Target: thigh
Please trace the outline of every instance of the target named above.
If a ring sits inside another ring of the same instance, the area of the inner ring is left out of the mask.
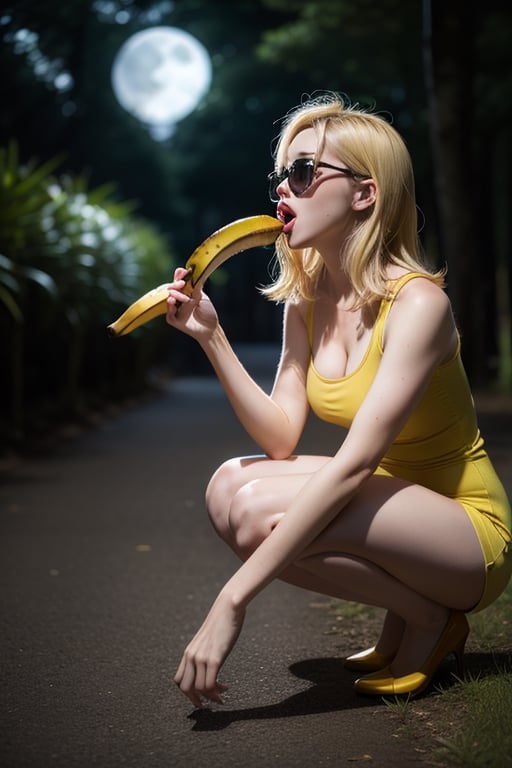
[[[207,500],[211,501],[213,497],[221,497],[224,504],[229,503],[240,489],[250,483],[257,483],[261,489],[261,493],[268,496],[280,489],[288,489],[287,493],[292,497],[309,477],[326,463],[331,457],[298,455],[282,460],[274,460],[264,456],[256,455],[230,459],[222,464],[213,475],[208,485],[207,492]]]
[[[330,552],[338,552],[366,559],[379,566],[412,588],[434,600],[444,601],[448,596],[448,603],[469,609],[477,603],[482,593],[485,580],[485,564],[481,546],[472,522],[463,507],[456,501],[438,494],[422,486],[412,484],[397,478],[373,476],[364,487],[306,551],[308,555]]]
[[[327,456],[293,456],[285,460],[272,460],[265,456],[247,456],[228,460],[219,467],[211,478],[206,491],[206,504],[209,516],[217,532],[224,538],[230,539],[236,515],[235,507],[239,510],[241,503],[249,506],[252,516],[258,519],[262,526],[262,531],[274,525],[280,514],[285,511],[290,501],[314,472],[330,460]]]

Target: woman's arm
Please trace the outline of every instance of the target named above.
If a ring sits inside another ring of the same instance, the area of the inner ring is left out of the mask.
[[[443,291],[426,280],[414,280],[402,290],[388,318],[383,356],[378,372],[362,405],[359,410],[343,443],[333,458],[314,474],[295,499],[271,534],[244,564],[224,588],[236,605],[245,606],[267,584],[296,559],[304,550],[349,502],[376,468],[401,430],[426,389],[436,368],[455,352],[457,335],[449,302]]]
[[[285,307],[282,354],[272,393],[270,396],[252,379],[234,352],[219,322],[213,306],[204,293],[191,299],[180,291],[185,283],[178,279],[170,290],[168,323],[196,338],[206,354],[241,424],[262,450],[272,458],[286,458],[293,452],[302,433],[308,412],[305,384],[306,371],[309,357],[309,347],[304,322],[297,307],[293,305]]]
[[[246,608],[250,601],[300,555],[357,493],[367,478],[372,475],[388,448],[399,433],[424,392],[436,367],[452,353],[456,333],[448,300],[442,291],[425,280],[415,280],[402,290],[388,318],[384,352],[379,370],[344,442],[333,459],[316,472],[296,497],[272,532],[222,589],[203,625],[186,650],[175,678],[182,691],[198,706],[202,696],[219,702],[224,688],[217,680],[217,674],[240,632]]]

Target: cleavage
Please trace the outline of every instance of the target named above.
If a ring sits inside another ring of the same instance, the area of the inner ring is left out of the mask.
[[[339,379],[351,375],[363,362],[370,344],[376,317],[376,309],[375,305],[357,310],[349,310],[341,309],[335,306],[320,305],[318,301],[315,306],[313,332],[313,361],[316,371],[323,377],[329,379]]]

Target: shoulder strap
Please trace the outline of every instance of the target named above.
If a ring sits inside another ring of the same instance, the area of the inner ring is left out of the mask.
[[[389,291],[389,297],[387,300],[391,302],[395,299],[397,295],[403,286],[408,283],[412,279],[419,278],[423,277],[428,279],[428,274],[417,272],[410,272],[395,280],[388,281]]]
[[[403,286],[413,279],[423,277],[428,279],[428,275],[420,272],[410,272],[395,280],[388,281],[388,296],[382,300],[381,305],[375,326],[375,330],[377,342],[382,353],[383,348],[384,326],[393,302]]]
[[[397,279],[388,282],[389,291],[387,297],[382,300],[375,326],[374,332],[381,350],[383,349],[383,331],[385,322],[392,304],[402,287],[412,279],[422,277],[428,278],[428,274],[417,272],[410,272]],[[307,313],[307,330],[310,349],[312,349],[313,341],[313,325],[315,301],[312,301],[309,305]]]

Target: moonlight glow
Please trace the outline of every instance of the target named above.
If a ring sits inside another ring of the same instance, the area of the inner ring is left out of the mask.
[[[123,45],[116,56],[112,70],[112,85],[118,101],[125,109],[144,123],[148,125],[154,138],[162,139],[171,135],[175,124],[194,110],[209,88],[211,80],[211,62],[206,49],[193,37],[185,31],[171,27],[154,27],[132,35]]]

